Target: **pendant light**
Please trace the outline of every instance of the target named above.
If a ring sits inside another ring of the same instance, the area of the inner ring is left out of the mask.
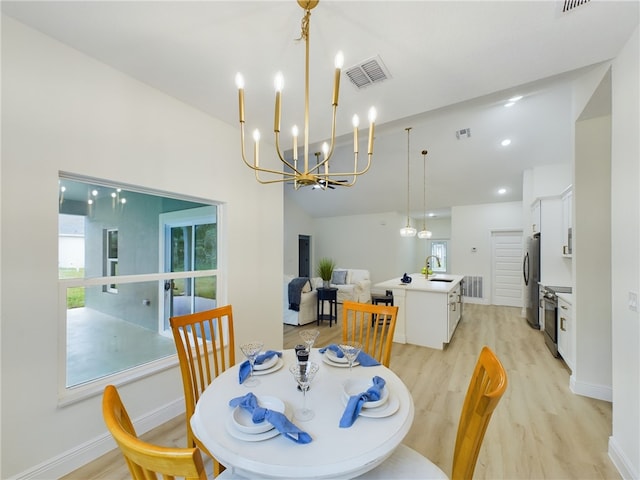
[[[407,222],[406,226],[400,229],[400,235],[403,237],[415,237],[417,230],[410,225],[410,217],[409,213],[410,199],[410,131],[412,127],[408,127],[404,129],[407,131]]]
[[[426,218],[427,214],[426,209],[426,156],[428,152],[426,149],[421,152],[423,156],[423,177],[424,175],[423,183],[424,187],[423,188],[423,209],[424,213],[423,222],[423,228],[417,235],[419,239],[428,239],[432,237],[432,232],[426,229]]]

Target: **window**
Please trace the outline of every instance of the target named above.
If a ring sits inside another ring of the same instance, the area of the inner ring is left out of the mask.
[[[437,262],[433,262],[432,269],[435,273],[436,272],[446,273],[448,268],[447,265],[447,242],[443,240],[438,240],[434,241],[431,241],[431,251],[430,255],[436,256],[440,261],[440,267]]]
[[[219,266],[220,206],[213,203],[169,194],[110,184],[99,180],[60,176],[59,225],[60,343],[64,345],[59,383],[62,403],[102,390],[107,383],[141,376],[176,363],[175,348],[169,328],[169,317],[212,308],[218,304],[220,288],[224,286]]]

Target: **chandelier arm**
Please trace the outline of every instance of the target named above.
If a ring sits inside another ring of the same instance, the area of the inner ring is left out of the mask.
[[[286,160],[282,154],[280,147],[279,136],[279,132],[277,131],[273,133],[275,133],[275,143],[276,149],[278,156],[282,163],[283,163],[287,166],[292,169],[295,174],[300,174],[301,172],[293,165]],[[285,172],[278,172],[281,173],[287,173]]]

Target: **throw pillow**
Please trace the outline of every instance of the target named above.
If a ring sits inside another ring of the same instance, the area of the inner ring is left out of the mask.
[[[302,289],[302,293],[308,293],[312,291],[312,289],[311,285],[309,281],[306,281]]]
[[[334,270],[332,274],[331,284],[338,285],[345,285],[346,283],[347,270]]]

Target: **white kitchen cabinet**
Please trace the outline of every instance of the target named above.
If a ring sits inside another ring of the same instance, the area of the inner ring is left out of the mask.
[[[450,292],[448,294],[448,341],[449,343],[457,326],[461,317],[461,311],[462,307],[461,304],[462,300],[461,293],[461,287],[459,282],[456,287]]]
[[[575,360],[575,327],[572,310],[572,306],[568,296],[558,294],[558,316],[557,320],[558,330],[558,336],[557,341],[559,354],[560,354],[569,368],[574,372]]]
[[[536,200],[532,205],[531,210],[532,234],[539,233],[541,226],[541,200]]]
[[[573,240],[572,235],[573,231],[572,224],[572,187],[569,187],[562,195],[562,228],[563,238],[562,253],[564,257],[572,257],[572,250]]]

